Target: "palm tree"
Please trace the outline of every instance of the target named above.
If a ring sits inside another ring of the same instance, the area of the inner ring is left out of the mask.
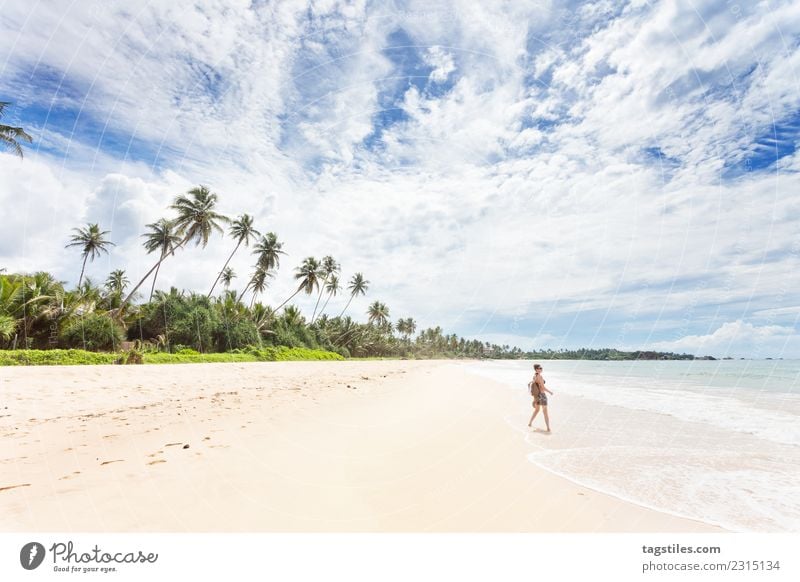
[[[107,234],[111,231],[101,231],[98,224],[88,224],[85,229],[73,228],[76,234],[71,237],[70,241],[64,248],[75,247],[82,247],[83,262],[81,271],[77,286],[80,287],[84,273],[87,259],[91,258],[92,261],[103,252],[108,253],[108,245],[114,246],[114,243],[104,239],[103,236]]]
[[[351,293],[349,300],[339,317],[343,315],[349,306],[353,298],[358,294],[365,295],[369,285],[369,281],[364,279],[362,273],[356,273],[352,278],[348,286]]]
[[[233,222],[229,230],[229,234],[237,241],[235,248],[226,261],[216,279],[209,292],[208,297],[212,295],[214,288],[236,252],[242,243],[249,247],[250,240],[260,235],[260,232],[253,227],[253,217],[247,214],[243,214]]]
[[[378,301],[374,301],[369,307],[367,312],[369,317],[369,323],[376,323],[383,328],[387,325],[389,316],[389,311],[386,305]]]
[[[18,140],[24,141],[28,143],[32,143],[32,137],[28,134],[20,127],[16,127],[0,124],[0,143],[7,148],[13,150],[15,154],[22,158],[23,152]],[[11,103],[7,102],[0,102],[0,118],[2,118],[6,108]]]
[[[232,281],[236,276],[235,271],[230,267],[226,267],[222,272],[220,278],[224,285],[227,291],[228,287],[229,288]]]
[[[125,271],[121,269],[118,269],[111,272],[106,280],[105,285],[109,292],[113,294],[121,295],[125,288],[130,282],[126,276]]]
[[[173,222],[163,218],[156,222],[146,225],[150,232],[142,235],[145,239],[144,246],[148,253],[160,251],[160,261],[169,254],[173,254],[177,246],[180,242],[180,237],[175,233]],[[152,300],[155,287],[160,268],[160,262],[155,272],[150,294],[148,301]]]
[[[320,318],[322,313],[324,313],[326,307],[331,297],[336,296],[340,288],[339,281],[338,277],[335,275],[331,275],[325,286],[325,288],[328,293],[326,300],[320,312]]]
[[[317,309],[319,305],[321,298],[329,277],[339,272],[340,267],[332,256],[325,256],[322,261],[322,271],[324,274],[324,278],[321,286],[320,287],[318,298],[312,315],[311,324],[315,321]]]
[[[275,309],[276,312],[301,291],[305,291],[309,295],[319,288],[319,279],[323,274],[319,263],[315,257],[307,257],[300,266],[296,270],[295,279],[301,280],[299,287],[291,296]]]
[[[263,265],[266,269],[271,270],[279,268],[280,255],[286,254],[282,249],[283,244],[277,240],[277,235],[273,232],[269,232],[261,237],[258,243],[254,247],[253,254],[258,255],[258,264]]]
[[[257,266],[260,266],[267,270],[273,270],[279,268],[280,255],[287,254],[282,249],[283,244],[277,240],[277,236],[274,232],[270,232],[262,236],[254,247],[253,254],[258,255],[257,260]],[[252,284],[252,277],[247,286],[243,290],[239,298],[242,299]]]
[[[251,309],[257,295],[264,292],[268,283],[268,279],[275,276],[267,269],[260,264],[256,266],[256,270],[251,278],[248,287],[252,289],[253,293],[250,304]]]
[[[190,241],[194,240],[197,246],[206,246],[213,231],[224,232],[219,223],[230,221],[227,217],[214,211],[217,201],[217,195],[210,192],[206,186],[199,186],[188,191],[187,195],[178,195],[170,208],[177,211],[178,216],[173,222],[177,235],[183,237],[173,250],[178,250]],[[144,282],[160,265],[167,256],[162,256],[159,260],[145,275],[122,302],[123,306],[129,302],[135,293]]]

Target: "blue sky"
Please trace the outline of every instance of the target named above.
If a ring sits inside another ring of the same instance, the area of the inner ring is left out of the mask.
[[[204,183],[219,194],[224,213],[253,213],[261,231],[276,231],[289,253],[266,298],[281,302],[293,289],[292,269],[306,256],[331,254],[342,263],[344,279],[361,270],[372,283],[369,295],[352,306],[357,317],[375,298],[388,304],[393,317],[415,316],[421,326],[440,325],[447,331],[525,347],[587,347],[652,348],[723,356],[800,357],[800,297],[793,276],[800,265],[798,191],[800,116],[800,6],[793,2],[492,2],[261,2],[208,0],[171,6],[81,3],[60,7],[18,2],[6,7],[0,20],[3,61],[0,98],[16,103],[7,118],[26,127],[35,139],[24,160],[0,153],[0,205],[4,210],[0,265],[11,270],[47,269],[72,284],[80,271],[79,256],[63,247],[73,227],[97,220],[118,246],[87,269],[99,281],[113,268],[126,268],[132,280],[151,266],[139,239],[144,225],[166,215],[173,196]],[[219,237],[205,251],[191,250],[160,273],[163,284],[205,291],[233,245]],[[241,283],[253,268],[244,251],[232,263]]]

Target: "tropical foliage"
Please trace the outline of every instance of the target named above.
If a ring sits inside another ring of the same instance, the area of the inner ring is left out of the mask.
[[[350,295],[339,316],[326,314],[327,303],[341,291],[341,265],[332,257],[306,257],[293,272],[296,290],[276,307],[262,302],[286,252],[274,231],[261,235],[249,214],[243,214],[233,221],[216,211],[218,196],[202,185],[176,197],[170,208],[174,215],[146,226],[143,247],[158,259],[134,287],[123,269],[110,272],[101,287],[85,276],[86,264],[114,245],[97,223],[74,229],[67,246],[81,249],[82,265],[75,289],[69,289],[49,273],[0,273],[0,350],[0,363],[72,363],[230,361],[264,361],[334,357],[474,358],[480,357],[515,358],[651,359],[665,356],[654,352],[622,352],[603,350],[529,352],[447,334],[438,326],[417,331],[417,323],[411,316],[392,321],[389,306],[375,299],[366,308],[361,304],[362,322],[344,313],[370,289],[370,282],[359,271],[351,276],[346,288]],[[222,225],[231,223],[227,234],[233,239],[232,249],[221,269],[210,276],[211,292],[205,295],[173,288],[165,291],[155,288],[160,265],[192,242],[205,248],[214,232],[225,235]],[[240,247],[252,244],[255,258],[252,274],[241,292],[230,288],[236,276],[229,263]],[[314,302],[308,315],[290,301],[302,292]],[[152,276],[148,300],[138,304],[138,289]],[[126,357],[108,353],[122,349],[128,349]],[[222,287],[217,295],[212,294],[221,280]]]
[[[12,151],[21,158],[23,157],[23,151],[20,144],[20,141],[31,143],[33,138],[20,127],[15,127],[3,124],[0,124],[0,145]],[[9,102],[0,102],[0,118],[2,118],[6,109],[10,104]]]

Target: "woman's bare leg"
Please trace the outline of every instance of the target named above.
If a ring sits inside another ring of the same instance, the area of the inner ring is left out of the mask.
[[[548,408],[547,406],[543,406],[542,408],[545,421],[546,425],[547,432],[550,432],[550,426],[549,421]]]
[[[540,409],[540,405],[536,404],[534,407],[534,411],[532,416],[528,424],[529,428],[531,426],[538,413]]]

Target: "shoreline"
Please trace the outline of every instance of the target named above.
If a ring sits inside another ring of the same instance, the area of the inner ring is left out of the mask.
[[[654,510],[586,487],[529,462],[530,445],[505,421],[509,413],[517,413],[514,395],[501,386],[469,373],[452,360],[394,360],[378,361],[240,363],[168,368],[158,365],[126,366],[0,367],[0,386],[11,407],[0,411],[0,465],[5,476],[0,484],[0,531],[211,531],[568,532],[720,532],[720,527]]]

